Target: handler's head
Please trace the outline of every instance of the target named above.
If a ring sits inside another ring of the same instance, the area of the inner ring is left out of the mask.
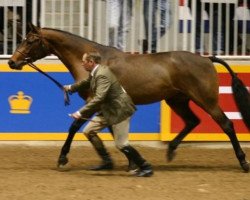
[[[84,53],[82,59],[82,66],[88,71],[92,71],[95,66],[101,62],[101,57],[99,53],[97,52],[87,52],[89,53]]]

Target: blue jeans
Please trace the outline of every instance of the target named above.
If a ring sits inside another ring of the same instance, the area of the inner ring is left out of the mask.
[[[121,50],[124,50],[126,42],[126,35],[128,32],[130,28],[130,24],[132,12],[132,0],[110,0],[106,2],[108,2],[108,6],[113,6],[112,8],[117,10],[119,14],[119,16],[114,16],[117,17],[118,17],[118,25],[114,27],[110,27],[109,34],[109,45],[112,46],[113,46]]]
[[[219,7],[214,7],[213,11],[212,13],[209,9],[209,15],[213,14],[213,23],[210,23],[211,26],[209,28],[210,31],[209,31],[212,36],[212,50],[216,55],[217,51],[218,51],[219,54],[225,51],[225,37],[224,39],[225,31],[225,19],[223,15],[225,15],[225,13],[223,9],[221,11],[217,8]],[[196,16],[196,41],[195,43],[196,51],[200,53],[204,51],[203,47],[201,47],[201,5],[199,4],[197,5]],[[219,31],[218,23],[219,13],[220,11],[222,16],[221,19],[221,28],[219,33],[218,29]],[[211,34],[211,31],[213,28],[213,32]],[[220,40],[220,44],[219,42]]]
[[[171,13],[170,8],[170,4],[169,0],[144,0],[144,6],[143,10],[144,14],[145,34],[146,38],[150,43],[151,41],[151,50],[152,52],[156,52],[157,48],[157,33],[156,14],[158,9],[159,9],[160,15],[160,36],[163,36],[170,25],[170,15]],[[149,32],[151,28],[152,33],[149,33]]]

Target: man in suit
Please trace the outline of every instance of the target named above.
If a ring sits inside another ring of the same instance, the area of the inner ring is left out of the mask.
[[[82,90],[91,89],[93,96],[84,106],[70,115],[75,119],[88,118],[94,114],[97,113],[89,122],[85,127],[83,131],[85,135],[92,144],[99,155],[102,159],[101,165],[92,168],[92,170],[96,170],[113,169],[113,162],[103,143],[97,134],[99,132],[106,127],[111,126],[112,128],[115,144],[118,149],[125,154],[127,158],[138,166],[138,169],[136,175],[140,177],[147,177],[152,175],[153,171],[151,165],[140,155],[136,149],[129,145],[128,136],[130,118],[136,109],[134,104],[129,96],[120,84],[115,76],[107,66],[100,65],[101,57],[98,52],[91,52],[83,54],[82,65],[90,74],[89,78],[81,81],[72,85],[68,85],[64,86],[64,89],[72,93]]]

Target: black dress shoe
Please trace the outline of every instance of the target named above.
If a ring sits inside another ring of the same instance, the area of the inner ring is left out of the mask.
[[[137,177],[149,177],[153,175],[153,171],[152,167],[149,163],[145,162],[140,168],[136,174]]]
[[[143,170],[139,170],[136,175],[138,177],[149,177],[153,175],[153,170],[151,169],[145,170],[147,169]]]
[[[109,163],[103,163],[100,165],[94,166],[89,168],[89,169],[94,171],[107,170],[112,170],[114,167],[112,162],[107,162]]]

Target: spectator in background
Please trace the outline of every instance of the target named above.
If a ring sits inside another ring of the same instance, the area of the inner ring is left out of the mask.
[[[31,23],[32,23],[32,13],[33,1],[31,0],[26,0],[26,24]],[[37,21],[36,24],[39,28],[40,26],[40,0],[37,0],[37,12],[36,10],[37,16]],[[18,7],[17,10],[18,15],[21,17],[21,23],[23,20],[23,12],[22,7]],[[29,28],[27,25],[26,27],[26,32],[30,31],[29,30]]]
[[[144,0],[143,5],[144,5],[143,9],[145,29],[145,35],[146,39],[143,42],[143,52],[146,53],[150,50],[148,47],[150,42],[151,48],[151,52],[157,52],[157,32],[158,32],[156,19],[157,11],[160,12],[160,37],[163,36],[170,25],[170,0]],[[109,16],[108,15],[109,23],[109,45],[116,47],[121,50],[125,50],[126,39],[126,35],[130,29],[130,25],[132,13],[132,8],[133,4],[132,0],[107,0],[107,5]]]
[[[4,17],[4,8],[2,7],[0,7],[0,33],[3,34],[3,29],[4,25],[3,21]]]
[[[249,37],[248,35],[250,31],[250,22],[249,24],[250,18],[250,0],[239,0],[238,2],[238,6],[236,9],[235,13],[234,20],[238,20],[238,33],[239,31],[238,38],[238,49],[237,47],[238,53],[241,53],[244,46],[242,45],[243,41],[242,39],[242,35],[245,34],[243,29],[243,25],[246,21],[246,45],[245,43],[247,53],[250,53],[249,42]]]
[[[149,51],[148,45],[151,45],[151,52],[154,53],[157,51],[157,28],[156,15],[158,10],[160,13],[160,37],[162,37],[170,26],[170,17],[171,13],[170,8],[170,1],[168,0],[144,0],[144,9],[143,7],[144,14],[145,32],[146,40],[143,41],[143,52],[145,53]],[[150,34],[149,30],[150,31],[152,32]]]
[[[250,8],[250,0],[238,0],[238,7],[245,6],[247,6],[249,10]],[[245,5],[245,4],[246,4],[247,5]]]
[[[212,3],[208,0],[196,0],[196,41],[195,45],[197,54],[198,53],[203,53],[204,51],[203,47],[199,46],[201,45],[201,40],[200,36],[201,32],[201,23],[202,17],[201,2],[205,2],[205,10],[209,15],[210,17],[212,14],[212,19],[213,21],[209,23],[210,27],[209,30],[213,30],[212,34],[211,32],[209,33],[213,35],[212,36],[212,48],[213,54],[224,54],[225,50],[225,46],[226,22],[226,3],[228,3],[226,0],[221,3],[221,10],[219,7],[219,3]],[[228,39],[229,45],[229,51],[232,52],[233,50],[233,43],[229,41],[232,41],[233,41],[234,35],[233,36],[234,30],[233,22],[234,12],[234,4],[230,4],[229,25],[229,40]],[[192,0],[189,0],[188,6],[192,9]],[[220,25],[221,23],[220,31],[218,26],[219,25],[218,20],[221,20]],[[212,4],[212,7],[210,7],[210,4]],[[220,44],[217,43],[220,41]],[[212,8],[212,10],[209,9]],[[192,13],[194,13],[193,10]]]
[[[5,24],[4,17],[4,9],[9,9],[7,10],[8,14],[8,17],[11,17],[6,19],[6,23],[8,23],[7,27],[11,29],[11,27],[12,29],[14,24],[13,21],[14,15],[16,15],[15,17],[17,20],[17,24],[16,22],[17,28],[16,26],[17,32],[17,43],[19,43],[22,39],[22,34],[24,30],[22,30],[23,14],[27,15],[26,16],[26,24],[28,24],[28,22],[32,22],[32,11],[33,1],[31,0],[26,0],[25,3],[26,1],[25,7],[26,5],[26,10],[25,14],[23,11],[23,7],[19,6],[17,6],[16,13],[14,11],[13,7],[15,6],[15,2],[13,2],[13,6],[3,7],[5,6],[0,4],[0,32],[3,36],[6,32],[5,30],[4,32],[4,22]],[[40,26],[40,19],[39,21],[40,13],[40,0],[37,0],[37,12],[36,10],[37,16],[37,25]],[[3,43],[1,40],[0,49],[0,54],[4,53],[3,52]],[[28,26],[26,26],[26,33],[29,31]],[[8,50],[8,51],[12,51],[9,47]],[[12,34],[12,31],[10,31],[9,34]],[[11,5],[11,3],[10,3],[7,5]]]
[[[126,41],[126,36],[130,28],[131,17],[132,13],[132,0],[107,0],[107,5],[109,24],[109,45],[117,48],[121,50],[125,51]]]

